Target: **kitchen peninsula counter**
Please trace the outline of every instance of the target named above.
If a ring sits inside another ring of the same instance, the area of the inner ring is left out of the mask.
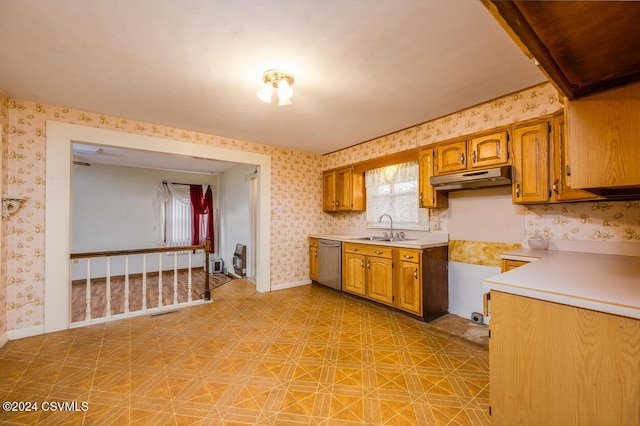
[[[493,277],[484,280],[483,285],[485,289],[503,292],[622,316],[640,319],[640,257],[634,256],[613,255],[549,250],[535,250],[522,249],[502,254],[503,259],[530,261],[530,263]]]
[[[491,421],[493,425],[534,424],[554,425],[577,424],[640,424],[640,257],[636,256],[549,250],[538,251],[522,249],[502,254],[502,259],[530,262],[483,281],[483,288],[491,290],[490,341],[489,345]]]

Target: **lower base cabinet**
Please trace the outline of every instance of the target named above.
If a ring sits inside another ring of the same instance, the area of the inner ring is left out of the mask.
[[[448,313],[448,246],[423,249],[409,249],[353,243],[343,243],[342,280],[343,291],[378,302],[420,317],[426,321],[431,321]]]
[[[640,320],[500,292],[492,291],[489,353],[490,363],[490,390],[491,417],[493,425],[640,425]]]

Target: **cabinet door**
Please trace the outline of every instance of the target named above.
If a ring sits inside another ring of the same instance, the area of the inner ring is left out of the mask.
[[[335,211],[336,196],[335,192],[336,182],[336,172],[323,172],[323,211],[328,212]]]
[[[471,139],[469,142],[469,147],[471,159],[471,167],[475,168],[502,165],[508,163],[508,133],[505,131]]]
[[[391,259],[372,257],[367,257],[366,262],[366,273],[367,295],[370,299],[387,304],[392,305],[394,301],[393,298],[393,263]]]
[[[365,287],[365,280],[366,276],[365,271],[365,256],[359,254],[349,253],[344,253],[342,269],[343,267],[343,275],[342,290],[351,293],[363,296],[366,294]]]
[[[429,181],[429,179],[434,173],[434,149],[427,149],[419,152],[419,208],[444,208],[448,207],[448,194],[434,190]]]
[[[513,203],[524,204],[548,202],[550,197],[549,178],[549,142],[550,122],[545,121],[529,125],[515,127],[513,144],[514,152],[514,178],[512,186]]]
[[[437,160],[436,174],[444,174],[458,171],[462,171],[467,169],[466,149],[467,145],[466,141],[459,141],[457,142],[446,143],[436,147],[436,162]]]
[[[628,85],[567,102],[567,139],[569,154],[569,164],[571,168],[571,187],[576,188],[594,188],[636,186],[640,186],[640,149],[638,149],[638,136],[640,132],[640,82]]]
[[[309,248],[309,279],[316,281],[318,278],[318,264],[317,251],[318,251],[317,247],[311,246]]]
[[[399,308],[421,316],[423,312],[422,307],[422,284],[421,269],[419,263],[400,261],[400,277],[398,291],[399,300],[398,305]]]
[[[351,168],[347,168],[336,171],[335,185],[336,197],[336,210],[344,211],[351,210],[352,206],[352,172]]]
[[[522,261],[507,259],[502,259],[502,265],[501,272],[506,272],[521,266],[530,263],[526,261]]]
[[[563,202],[589,200],[595,200],[601,197],[597,195],[589,192],[571,188],[571,173],[568,164],[568,149],[565,137],[564,113],[553,118],[553,134],[552,143],[553,147],[552,152],[553,156],[552,167],[552,185],[554,201]]]

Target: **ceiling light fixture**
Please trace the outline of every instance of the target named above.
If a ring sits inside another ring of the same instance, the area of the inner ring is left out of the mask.
[[[273,91],[276,88],[278,99],[278,106],[291,105],[292,103],[290,99],[293,95],[293,90],[291,86],[293,83],[294,79],[292,75],[284,71],[275,69],[271,69],[266,71],[263,75],[263,80],[264,84],[261,90],[256,93],[259,99],[266,103],[272,103]]]

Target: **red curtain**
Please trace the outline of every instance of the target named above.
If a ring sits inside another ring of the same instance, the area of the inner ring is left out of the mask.
[[[214,235],[213,222],[213,197],[211,187],[208,187],[203,197],[202,185],[190,185],[190,198],[192,209],[192,245],[200,245],[206,243],[200,239],[201,233],[201,220],[203,215],[207,215],[206,232],[205,238],[208,238],[211,242],[211,251],[213,251],[213,239]]]

